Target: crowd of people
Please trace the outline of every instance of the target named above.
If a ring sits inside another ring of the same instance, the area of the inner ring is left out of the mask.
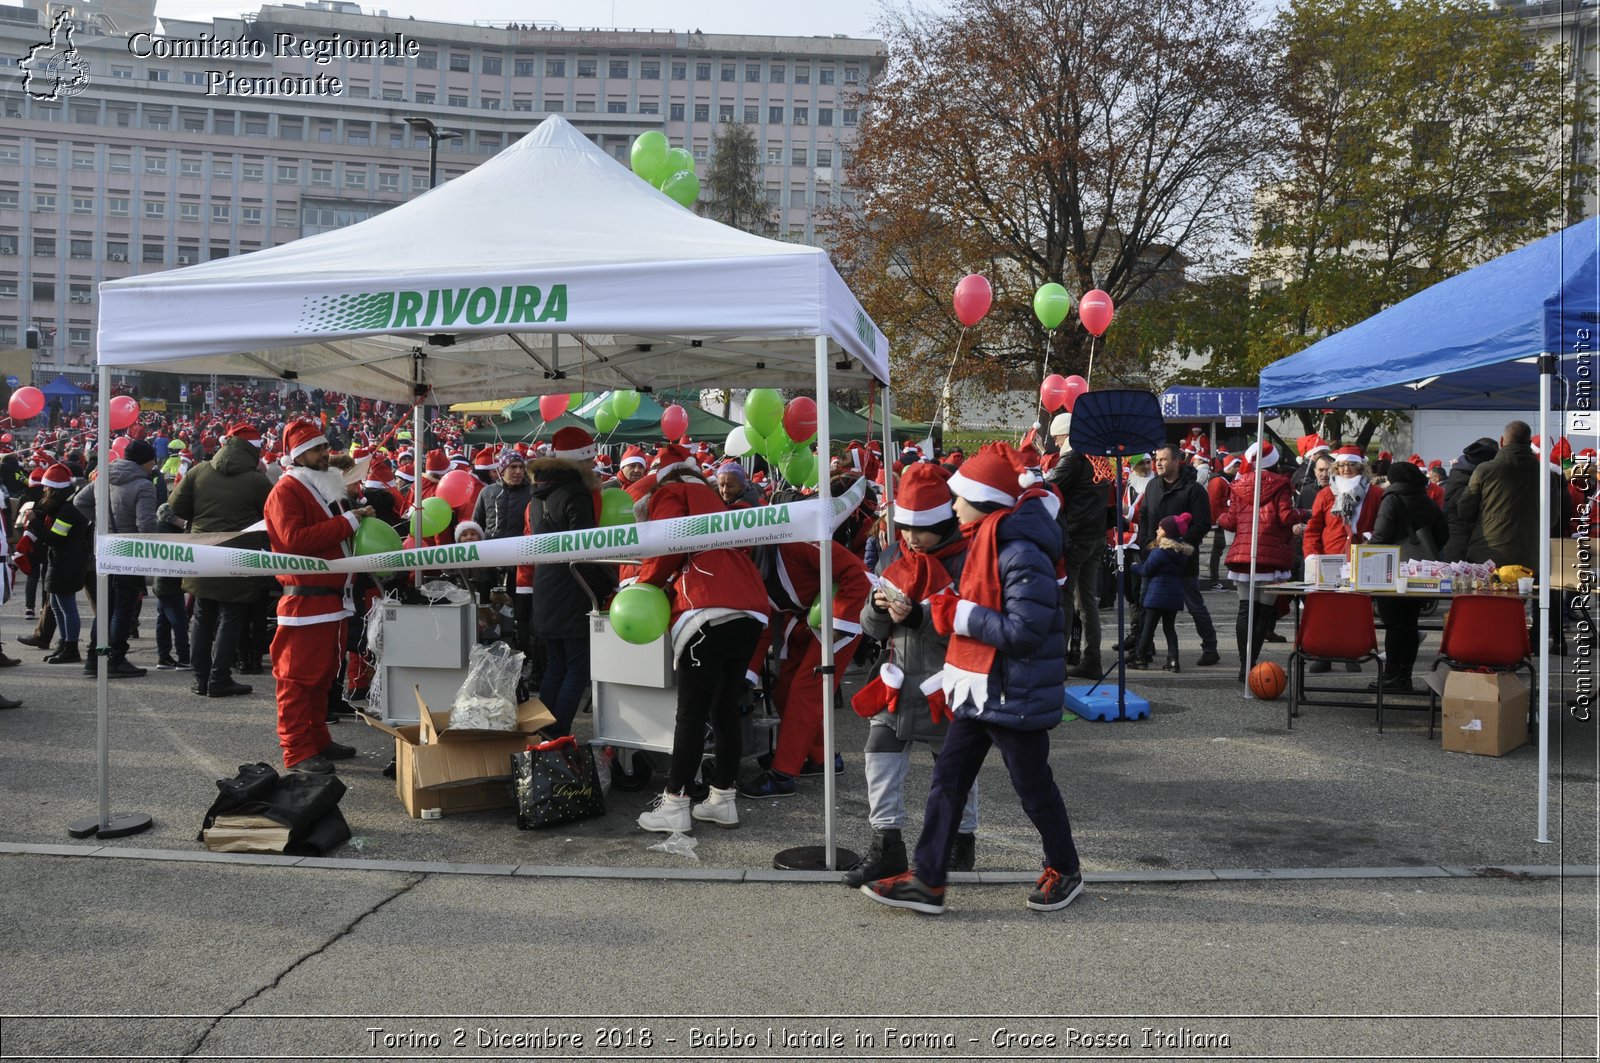
[[[863,755],[871,845],[848,879],[882,904],[940,912],[949,871],[975,867],[979,818],[977,775],[990,746],[998,746],[1018,797],[1041,836],[1045,868],[1027,904],[1048,911],[1068,905],[1083,887],[1067,809],[1049,768],[1049,731],[1062,717],[1066,678],[1102,679],[1121,648],[1132,668],[1151,666],[1160,629],[1166,670],[1181,672],[1176,619],[1188,613],[1202,648],[1192,667],[1221,665],[1223,654],[1203,590],[1235,589],[1237,681],[1263,653],[1287,604],[1270,586],[1299,574],[1306,557],[1345,553],[1353,543],[1427,542],[1440,558],[1537,566],[1539,539],[1576,532],[1594,504],[1594,453],[1550,460],[1520,420],[1448,461],[1369,459],[1359,447],[1302,437],[1298,463],[1266,439],[1228,456],[1199,432],[1133,460],[1119,484],[1105,460],[1073,452],[1069,412],[1012,444],[991,443],[975,454],[884,453],[876,441],[849,443],[827,470],[835,496],[864,479],[869,489],[830,544],[835,672],[824,674],[820,622],[810,615],[821,590],[821,548],[805,542],[647,558],[637,567],[596,562],[434,572],[473,591],[482,639],[504,639],[526,658],[522,692],[539,694],[561,735],[572,731],[591,684],[588,613],[622,586],[640,580],[668,593],[679,702],[666,788],[638,825],[659,833],[738,824],[737,800],[785,799],[808,777],[844,769],[826,762],[822,740],[825,682],[837,684],[851,660],[869,669],[850,705],[870,721]],[[340,395],[233,390],[207,415],[183,420],[147,415],[117,438],[108,472],[110,533],[183,533],[331,560],[349,555],[362,520],[375,517],[410,535],[413,515],[457,471],[473,483],[429,545],[596,528],[607,489],[625,491],[639,520],[660,520],[798,500],[806,495],[757,462],[718,458],[712,446],[670,443],[607,454],[583,428],[563,428],[547,441],[466,446],[460,421],[442,414],[414,441],[407,410]],[[373,675],[360,627],[371,604],[412,577],[299,572],[271,577],[109,577],[107,646],[85,635],[76,598],[95,595],[92,417],[29,441],[0,458],[11,553],[34,629],[18,642],[48,653],[43,662],[128,681],[148,674],[128,657],[151,596],[158,669],[189,670],[197,697],[248,696],[270,660],[283,762],[290,771],[327,774],[356,750],[333,739],[327,723],[361,698]],[[1385,690],[1411,690],[1419,643],[1417,603],[1388,597],[1378,604],[1386,628]],[[780,714],[776,745],[755,775],[741,779],[742,727],[756,685]],[[919,744],[936,754],[919,840],[907,845],[906,777]],[[1133,613],[1123,645],[1106,650],[1100,613],[1119,575]],[[1541,529],[1534,515],[1540,467],[1553,479],[1558,525]]]

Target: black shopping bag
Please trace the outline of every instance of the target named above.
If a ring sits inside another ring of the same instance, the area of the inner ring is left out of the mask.
[[[605,803],[592,750],[586,746],[580,746],[571,735],[512,754],[516,787],[519,829],[534,829],[605,815]]]

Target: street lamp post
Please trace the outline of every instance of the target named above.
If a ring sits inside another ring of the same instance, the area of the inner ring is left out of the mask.
[[[437,182],[437,167],[438,145],[441,140],[459,139],[463,137],[463,133],[439,129],[431,119],[419,116],[408,116],[403,119],[407,124],[428,136],[429,140],[429,190],[433,189]]]

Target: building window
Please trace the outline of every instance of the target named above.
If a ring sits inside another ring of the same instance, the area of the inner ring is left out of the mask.
[[[92,297],[91,286],[86,283],[69,283],[69,302],[81,304],[91,303]]]
[[[180,177],[198,178],[203,176],[203,164],[201,159],[180,158]]]
[[[503,58],[499,56],[485,55],[481,61],[481,73],[485,75],[498,76],[503,75]]]
[[[794,71],[794,84],[809,84],[811,79],[811,67],[807,64],[799,64]]]
[[[420,105],[433,105],[436,101],[436,94],[432,92],[418,91],[416,94],[416,102]]]
[[[669,106],[669,120],[674,121],[683,121],[685,116],[685,104],[681,103],[671,103]]]
[[[345,187],[352,189],[365,189],[367,185],[367,172],[363,169],[347,168],[345,174]]]
[[[430,186],[429,181],[429,175],[427,170],[423,168],[413,168],[411,172],[410,186],[413,193],[428,190]]]
[[[709,154],[707,147],[698,145],[693,148],[691,153],[693,158],[698,162],[704,162],[708,160]]]
[[[770,165],[782,165],[782,147],[768,146],[766,153],[766,162]]]
[[[225,159],[213,160],[212,175],[214,179],[231,181],[233,177],[233,165],[231,160]]]
[[[808,165],[808,152],[805,147],[793,146],[791,149],[791,165],[801,167]]]
[[[147,80],[153,82],[165,82],[169,81],[169,72],[164,69],[149,69],[147,72]]]
[[[809,107],[798,106],[793,109],[793,124],[799,126],[809,125]]]
[[[131,155],[125,152],[112,152],[109,156],[108,168],[112,172],[120,172],[125,173],[131,171]]]
[[[483,96],[480,101],[480,105],[481,109],[492,111],[499,111],[501,108],[501,98],[492,96]]]
[[[566,64],[564,59],[559,59],[551,58],[546,60],[545,69],[545,75],[548,77],[565,77]]]
[[[752,125],[759,123],[759,106],[753,105],[745,105],[743,108],[743,124]]]
[[[559,113],[563,111],[565,106],[565,99],[555,98],[547,98],[544,102],[544,110],[548,113]]]
[[[106,252],[108,260],[115,262],[128,262],[129,244],[125,241],[108,241],[106,245]]]
[[[709,104],[696,104],[694,110],[694,121],[701,122],[709,121]]]
[[[231,205],[227,203],[211,203],[211,221],[215,224],[226,224],[230,222],[232,217]]]
[[[32,299],[37,302],[55,302],[56,288],[54,280],[35,279],[32,284]]]
[[[833,154],[831,149],[826,149],[818,148],[816,155],[816,165],[819,167],[831,167],[833,160]]]
[[[18,236],[14,233],[0,233],[0,254],[15,256],[18,252]]]
[[[847,127],[852,127],[858,125],[858,113],[857,109],[851,108],[844,108],[842,111],[842,124]]]
[[[95,204],[92,196],[74,196],[72,200],[72,211],[74,214],[91,215],[95,213]]]
[[[707,81],[711,80],[711,63],[696,63],[696,81]]]
[[[57,209],[57,197],[55,193],[36,192],[33,197],[34,203],[33,211],[44,213],[54,213]]]
[[[844,69],[843,82],[846,84],[857,84],[859,79],[859,71],[857,67],[847,65]]]
[[[452,107],[465,108],[468,106],[468,99],[467,95],[451,94],[448,97],[448,105]]]
[[[577,77],[581,79],[586,78],[595,78],[597,75],[597,60],[591,59],[579,59],[577,62]]]
[[[535,60],[528,58],[518,58],[514,60],[514,77],[531,77],[535,76],[536,70]]]
[[[0,278],[0,298],[9,298],[13,299],[17,298],[19,289],[16,276],[5,276]]]
[[[332,186],[334,172],[332,166],[312,166],[311,171],[311,183],[315,185]]]
[[[670,79],[677,81],[687,80],[687,62],[675,61],[670,64]]]
[[[825,127],[831,127],[834,123],[834,109],[830,107],[818,107],[818,124]]]
[[[119,66],[113,65],[111,68],[111,76],[115,79],[132,79],[134,75],[133,67],[127,66]]]
[[[626,60],[619,60],[613,59],[608,62],[608,78],[627,79],[629,76],[629,62]]]
[[[449,58],[449,70],[453,72],[470,72],[470,54],[458,53],[451,52]]]
[[[233,114],[218,114],[213,117],[212,124],[214,134],[221,136],[232,136],[235,131],[235,120]]]
[[[112,196],[107,198],[107,207],[108,215],[112,217],[128,217],[130,210],[130,198],[121,196]]]
[[[70,258],[77,260],[87,260],[93,258],[93,241],[89,239],[71,239],[70,244]]]
[[[718,110],[718,121],[724,123],[729,123],[733,122],[734,116],[734,105],[730,104],[721,104]]]
[[[400,176],[398,172],[390,171],[383,171],[379,173],[377,187],[379,191],[399,193],[400,188]]]
[[[144,161],[144,173],[154,175],[165,175],[168,171],[168,161],[165,155],[154,155],[146,154]]]
[[[830,85],[834,84],[834,69],[831,67],[824,67],[819,70],[819,76],[818,83],[821,85]]]
[[[72,154],[72,168],[78,170],[93,170],[95,166],[95,154],[93,149],[85,150],[73,149]]]
[[[719,69],[719,78],[721,82],[730,83],[737,81],[737,67],[733,64],[722,64]]]
[[[229,248],[225,245],[211,245],[209,251],[209,256],[210,260],[219,260],[229,257]]]
[[[784,120],[784,108],[781,106],[769,106],[768,111],[768,123],[773,124],[782,124]]]
[[[417,58],[417,65],[419,69],[437,69],[437,51],[420,51]]]
[[[57,240],[52,236],[39,236],[35,235],[32,242],[32,254],[37,257],[55,257],[57,253]]]
[[[578,113],[591,113],[595,112],[595,102],[592,100],[578,100],[574,109]]]
[[[258,226],[262,224],[262,208],[258,206],[243,206],[241,209],[241,224],[248,225]]]
[[[786,68],[784,65],[775,63],[771,65],[769,79],[773,83],[783,83],[786,79]]]
[[[303,123],[297,119],[292,121],[279,118],[279,139],[298,140],[303,139]]]
[[[614,114],[627,114],[627,105],[626,101],[607,101],[607,113]]]
[[[280,183],[298,184],[299,178],[299,171],[298,164],[280,164],[276,168],[276,180]]]
[[[241,180],[247,182],[264,182],[264,163],[247,161],[241,165]]]
[[[347,127],[347,144],[363,146],[370,144],[371,134],[370,126],[364,124],[356,127]]]
[[[293,207],[279,206],[274,210],[275,227],[293,227],[297,225],[298,221],[297,211]]]
[[[86,327],[69,327],[68,332],[68,338],[69,346],[77,348],[85,348],[90,346],[90,329]]]
[[[20,209],[20,195],[18,190],[13,187],[8,188],[0,188],[0,209]]]
[[[757,83],[761,81],[761,69],[760,64],[750,63],[745,65],[745,81],[748,83]]]
[[[642,115],[659,115],[659,102],[640,102],[638,106],[638,113]]]
[[[184,71],[183,76],[184,84],[192,86],[199,86],[204,84],[204,76],[203,72],[197,71]]]
[[[641,80],[660,80],[660,74],[661,66],[659,61],[641,60],[639,76]]]
[[[164,262],[164,244],[160,242],[144,242],[142,246],[142,252],[141,257],[143,262],[149,264],[160,264]]]
[[[143,217],[148,220],[161,220],[165,218],[165,200],[148,199],[143,202]]]
[[[201,217],[200,204],[196,202],[180,202],[179,207],[179,222],[187,222],[198,223]]]

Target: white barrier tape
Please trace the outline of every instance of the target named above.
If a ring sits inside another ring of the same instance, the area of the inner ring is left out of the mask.
[[[147,538],[111,535],[98,539],[97,570],[116,575],[221,577],[389,571],[418,568],[501,568],[527,564],[658,556],[721,548],[738,548],[793,541],[819,541],[828,536],[863,499],[867,483],[862,479],[840,498],[830,500],[833,516],[824,532],[822,504],[816,500],[601,528],[446,545],[329,560],[304,556],[187,543],[182,536]]]

